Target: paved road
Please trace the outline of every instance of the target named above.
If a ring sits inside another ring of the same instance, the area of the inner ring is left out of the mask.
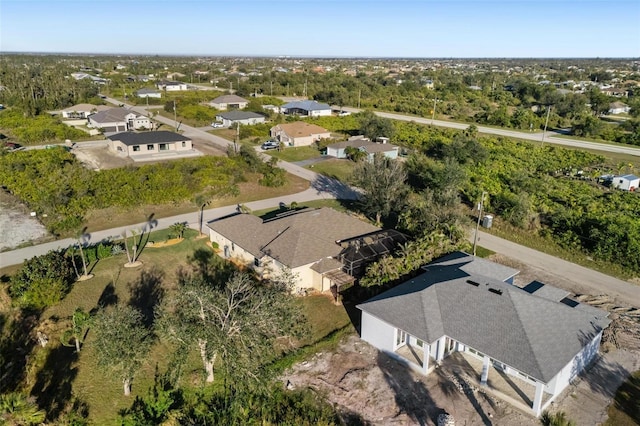
[[[573,283],[585,294],[599,295],[604,294],[611,296],[619,302],[640,307],[640,286],[615,278],[587,268],[523,246],[481,231],[478,232],[478,245],[544,271]]]
[[[550,136],[551,132],[547,132],[543,142],[579,148],[597,150],[605,152],[620,153],[640,157],[640,148],[631,147],[624,145],[612,145],[567,138]],[[377,116],[404,121],[413,121],[423,124],[432,124],[436,126],[458,129],[464,129],[468,128],[470,124],[466,123],[459,123],[405,115],[393,113],[381,112],[374,112]],[[543,138],[543,133],[531,133],[512,130],[500,129],[481,126],[477,126],[478,132],[541,142]],[[342,110],[350,112],[357,112],[361,111],[360,109],[348,107],[343,107]]]

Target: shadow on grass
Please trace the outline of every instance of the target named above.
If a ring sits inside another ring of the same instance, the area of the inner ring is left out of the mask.
[[[115,291],[115,286],[113,282],[109,282],[105,287],[102,292],[98,300],[97,306],[90,311],[91,315],[94,315],[99,310],[107,307],[116,305],[118,302],[118,297]]]
[[[73,366],[78,359],[78,355],[73,348],[59,345],[49,352],[45,364],[37,374],[36,382],[31,391],[31,395],[35,397],[40,408],[46,412],[46,416],[49,421],[54,420],[58,418],[72,398],[72,383],[77,374],[77,368]]]
[[[194,251],[193,255],[188,257],[188,263],[192,269],[192,271],[197,277],[210,284],[215,285],[221,285],[227,282],[231,276],[237,269],[232,263],[226,262],[220,258],[208,248],[199,248]],[[178,275],[183,279],[189,275],[189,271],[181,270]]]
[[[131,296],[128,304],[141,312],[143,318],[143,322],[146,327],[150,328],[154,325],[155,311],[162,301],[165,295],[165,291],[162,285],[164,273],[156,267],[147,270],[143,270],[140,274],[139,278],[134,282],[129,284],[129,288]]]
[[[27,358],[31,353],[37,341],[35,337],[34,329],[38,323],[40,311],[32,311],[23,309],[18,311],[13,318],[0,314],[0,322],[2,333],[0,341],[0,358],[2,361],[0,364],[0,393],[12,392],[16,390],[23,384],[27,374],[26,368],[27,362]]]

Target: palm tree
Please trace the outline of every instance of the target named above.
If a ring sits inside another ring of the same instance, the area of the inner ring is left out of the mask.
[[[545,411],[540,418],[540,421],[543,426],[574,426],[576,425],[574,421],[567,419],[566,414],[562,411],[551,414],[547,411]]]
[[[45,413],[38,408],[33,398],[28,398],[23,393],[13,392],[4,395],[0,395],[0,418],[2,424],[13,425],[38,425],[45,421]]]

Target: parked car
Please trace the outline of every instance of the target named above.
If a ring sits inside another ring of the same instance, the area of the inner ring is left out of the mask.
[[[279,146],[279,142],[277,141],[270,140],[265,142],[260,147],[264,150],[277,149]]]
[[[211,125],[211,127],[216,128],[221,128],[223,127],[223,123],[219,122],[213,122]]]
[[[1,146],[8,151],[14,151],[22,149],[22,146],[19,144],[14,142],[10,142],[6,141],[7,142],[3,142]]]

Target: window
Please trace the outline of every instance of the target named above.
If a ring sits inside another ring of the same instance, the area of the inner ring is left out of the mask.
[[[254,266],[259,267],[261,266],[261,262],[260,259],[256,258],[254,258]]]
[[[169,149],[168,144],[159,144],[159,149],[160,151],[164,151]]]
[[[184,141],[182,141],[182,147],[185,148],[186,146],[186,142]]]
[[[132,148],[134,152],[139,152],[140,150],[140,146],[138,145],[134,145]]]
[[[154,150],[154,145],[152,144],[148,144],[147,146],[147,150],[150,151]]]

